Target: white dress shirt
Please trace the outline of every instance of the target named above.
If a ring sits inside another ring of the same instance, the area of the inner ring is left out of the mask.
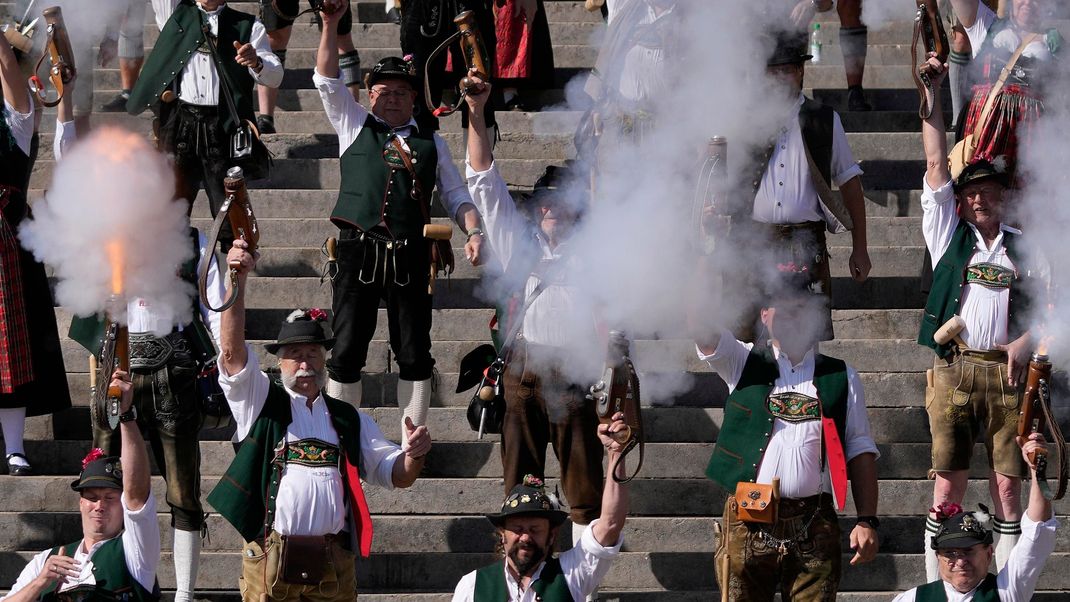
[[[960,335],[967,346],[974,349],[988,350],[1009,342],[1008,319],[1010,288],[991,288],[978,284],[965,284],[958,312],[967,325]],[[923,234],[932,259],[932,265],[934,269],[948,248],[960,219],[951,181],[947,182],[937,190],[933,190],[925,179],[921,199],[923,210]],[[970,226],[976,240],[975,251],[967,265],[982,263],[994,263],[1018,272],[1017,268],[1009,257],[1003,244],[1004,233],[1021,235],[1020,231],[1004,224],[990,248],[975,226]]]
[[[559,556],[562,571],[573,599],[582,600],[597,589],[614,561],[619,555],[623,540],[623,536],[611,547],[603,547],[593,535],[592,527],[599,521],[595,519],[584,529],[579,543]],[[538,580],[545,565],[544,561],[533,574],[528,590],[521,591],[519,583],[507,569],[505,560],[500,562],[501,569],[504,573],[510,602],[536,602],[535,592],[530,585]],[[476,570],[464,575],[456,587],[452,602],[474,602],[476,579]]]
[[[283,470],[276,499],[274,530],[283,535],[326,535],[344,530],[346,517],[345,508],[346,496],[341,475],[337,467],[310,467],[298,464],[287,464]],[[234,375],[228,375],[220,358],[219,369],[219,382],[228,402],[237,426],[236,436],[239,441],[246,437],[264,406],[270,386],[269,377],[259,369],[258,358],[251,346],[247,346],[248,360],[243,370]],[[363,464],[361,477],[364,482],[393,490],[392,472],[394,464],[402,455],[402,449],[387,439],[374,421],[364,413],[360,413],[360,445]],[[339,440],[322,394],[315,399],[310,410],[307,405],[307,398],[287,389],[291,399],[292,420],[285,435],[286,442],[293,443],[303,439],[314,438],[338,446]]]
[[[832,225],[835,233],[846,230],[822,203],[812,181],[811,171],[806,156],[798,114],[805,97],[800,93],[790,118],[777,136],[774,149],[754,200],[752,217],[755,221],[773,224],[793,224],[816,221],[824,221]],[[834,113],[833,122],[831,185],[839,187],[854,178],[862,175],[863,171],[854,159],[838,113]]]
[[[537,265],[537,272],[526,279],[521,307],[540,283],[540,278],[549,278],[548,283],[525,313],[521,331],[525,339],[531,343],[572,349],[586,349],[592,340],[597,340],[595,307],[572,279],[580,277],[576,256],[569,251],[567,242],[551,249],[541,232],[517,209],[506,183],[493,163],[487,171],[477,172],[469,164],[466,169],[470,194],[483,219],[487,241],[493,251],[488,261],[487,270],[503,275],[512,263]],[[539,253],[539,257],[529,257],[527,253]],[[536,240],[534,245],[531,239],[533,231]]]
[[[129,302],[127,308],[128,327],[130,332],[140,333],[145,332],[152,332],[159,336],[163,336],[171,332],[176,325],[181,332],[188,323],[182,324],[173,324],[154,311],[145,299],[137,298]],[[218,268],[218,262],[204,234],[198,231],[199,255],[197,274],[206,258],[211,261],[208,271],[206,290],[206,295],[211,304],[216,307],[221,306],[225,295],[225,284]],[[198,306],[204,323],[208,327],[214,341],[219,345],[220,323],[220,313],[211,311],[198,301]]]
[[[649,106],[663,93],[668,84],[668,77],[672,70],[666,69],[665,64],[668,59],[665,46],[654,43],[636,43],[629,46],[623,56],[619,60],[620,76],[617,90],[612,92],[621,99],[635,103],[640,106]],[[631,25],[632,28],[653,28],[664,24],[659,22],[672,17],[674,7],[670,7],[659,15],[651,5],[639,10],[641,17],[639,21]],[[645,0],[607,0],[608,16],[608,27],[622,27],[628,24],[617,23],[616,17],[628,2],[641,2]]]
[[[370,112],[354,99],[352,94],[341,79],[327,77],[314,70],[313,83],[318,90],[327,116],[339,139],[339,156],[341,157],[359,135]],[[443,204],[448,214],[459,224],[461,219],[461,209],[464,204],[472,204],[472,200],[463,180],[454,164],[447,143],[437,134],[433,134],[438,160],[436,183]],[[410,120],[408,124],[394,129],[404,139],[417,130],[416,120]],[[373,115],[374,118],[386,124]]]
[[[159,563],[161,544],[155,497],[149,494],[143,507],[136,512],[129,509],[125,494],[121,495],[124,529],[121,534],[123,550],[127,571],[142,587],[151,592],[155,585],[157,567]],[[82,564],[79,577],[70,579],[57,590],[61,592],[82,586],[95,585],[92,558],[95,552],[110,539],[96,543],[89,551],[85,549],[84,541],[79,544],[74,555],[74,560]],[[15,594],[27,586],[41,573],[50,554],[51,548],[36,555],[23,570],[9,592],[0,601]]]
[[[780,477],[780,493],[787,498],[805,498],[823,492],[832,493],[831,484],[822,464],[822,423],[818,419],[794,423],[775,417],[773,431],[760,464],[756,483],[770,484],[774,477]],[[848,461],[863,453],[873,453],[879,458],[879,452],[871,436],[863,389],[857,372],[849,365],[847,369],[848,389],[844,450]],[[706,355],[698,351],[699,358],[707,363],[726,381],[730,392],[734,392],[750,352],[754,345],[736,340],[729,331],[723,331],[714,354]],[[787,355],[772,347],[780,371],[770,394],[794,392],[818,399],[817,389],[813,382],[816,355],[811,349],[799,364],[793,365]]]
[[[27,91],[29,102],[29,111],[26,113],[21,113],[16,110],[5,97],[3,109],[3,116],[19,149],[29,157],[31,141],[34,131],[34,104],[29,92]]]
[[[997,575],[997,587],[1000,598],[1003,602],[1027,602],[1032,599],[1037,582],[1048,558],[1055,551],[1057,522],[1054,516],[1048,520],[1039,523],[1024,515],[1021,520],[1022,535],[1012,550],[1004,567]],[[943,582],[948,602],[972,602],[976,589],[963,593],[958,592],[949,583]],[[913,588],[896,597],[892,602],[914,602],[916,598],[917,588]]]
[[[211,54],[199,51],[194,53],[183,69],[180,79],[179,99],[190,104],[209,106],[221,105],[226,101],[220,98],[220,79]],[[259,73],[250,67],[249,72],[256,82],[275,89],[281,84],[284,73],[283,68],[278,58],[271,50],[264,26],[258,19],[253,25],[249,42],[253,45],[263,64]],[[162,31],[180,0],[151,0],[158,28]],[[213,35],[218,35],[218,17],[225,4],[212,11],[204,11],[198,4],[198,9],[205,14]]]

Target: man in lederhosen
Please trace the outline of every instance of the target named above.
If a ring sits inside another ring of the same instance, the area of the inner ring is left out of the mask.
[[[204,187],[214,217],[225,200],[223,181],[227,170],[236,164],[231,157],[231,136],[241,124],[232,122],[225,96],[228,89],[233,99],[238,117],[242,122],[255,120],[252,99],[256,82],[276,88],[282,81],[283,70],[278,58],[271,52],[263,25],[252,16],[233,9],[221,0],[152,0],[160,35],[127,102],[128,113],[136,115],[150,108],[159,112],[159,142],[161,150],[174,155],[182,195],[192,205],[200,188]],[[231,239],[229,223],[225,221],[220,244],[225,251]],[[223,71],[218,67],[208,44],[215,44]],[[205,25],[211,33],[207,38],[202,31]]]
[[[399,368],[397,399],[403,416],[423,425],[429,405],[434,361],[431,356],[430,242],[423,237],[423,226],[430,222],[430,200],[436,186],[449,217],[463,227],[466,233],[465,255],[475,265],[479,263],[483,234],[478,213],[452,160],[446,143],[430,129],[418,125],[412,116],[418,83],[413,63],[391,56],[376,64],[367,78],[370,105],[367,109],[356,102],[341,80],[335,47],[341,11],[321,13],[324,23],[313,81],[320,93],[327,116],[339,138],[341,180],[338,200],[329,219],[340,228],[338,244],[338,275],[333,281],[333,329],[338,340],[327,366],[330,376],[326,391],[330,396],[359,405],[362,397],[361,372],[365,364],[381,298],[386,300],[391,347]]]

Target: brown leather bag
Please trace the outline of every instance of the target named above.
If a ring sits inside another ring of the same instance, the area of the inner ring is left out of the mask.
[[[325,567],[328,562],[328,556],[329,548],[327,539],[323,536],[290,536],[282,536],[282,545],[281,569],[283,581],[289,584],[318,585],[322,581]]]
[[[780,498],[779,487],[779,478],[774,478],[772,484],[761,484],[741,481],[737,485],[735,497],[737,508],[737,517],[742,523],[775,524],[777,520],[777,509]]]

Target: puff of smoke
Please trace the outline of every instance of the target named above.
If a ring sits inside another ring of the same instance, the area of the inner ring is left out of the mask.
[[[144,136],[113,127],[102,127],[75,146],[57,163],[47,196],[33,205],[34,217],[19,228],[21,242],[39,260],[52,266],[58,279],[56,301],[80,317],[106,311],[125,322],[125,303],[111,303],[113,270],[108,253],[109,246],[119,248],[122,259],[122,295],[125,300],[144,299],[164,322],[181,323],[188,321],[193,287],[178,277],[178,267],[193,255],[184,203],[174,202],[174,175],[165,158],[151,147]]]
[[[686,366],[693,361],[692,333],[685,328],[688,300],[694,297],[696,257],[691,238],[695,230],[691,203],[697,174],[711,135],[727,135],[730,148],[730,180],[742,183],[744,159],[767,142],[792,115],[795,99],[778,92],[765,76],[765,58],[771,50],[767,33],[788,26],[783,1],[712,0],[700,2],[678,2],[673,10],[686,12],[673,37],[676,55],[660,64],[654,120],[656,126],[639,140],[602,138],[595,197],[571,239],[569,252],[578,268],[568,278],[577,298],[584,299],[610,328],[624,330],[636,339],[675,338],[672,355],[645,353],[643,343],[634,349],[638,369],[658,373],[658,378],[644,378],[644,402],[668,402],[691,385]],[[733,290],[700,290],[708,329],[726,325],[746,300],[733,298]],[[568,357],[603,359],[605,342],[594,336],[573,336]],[[743,251],[722,248],[715,261],[740,273],[759,268]],[[562,331],[589,334],[591,326],[581,327],[587,315],[561,315]],[[565,368],[583,372],[567,375],[583,383],[588,377],[589,362],[567,362]],[[572,84],[567,89],[571,111],[585,111],[590,99],[578,99]],[[571,183],[574,188],[585,188],[588,181]],[[580,161],[591,163],[593,157],[579,157]]]
[[[1045,113],[1021,140],[1019,155],[1019,180],[1024,184],[1020,192],[1012,196],[1005,204],[1012,210],[1006,221],[1021,224],[1029,250],[1026,269],[1020,270],[1040,277],[1027,279],[1034,299],[1043,300],[1032,304],[1033,345],[1043,338],[1050,340],[1047,351],[1055,365],[1062,370],[1070,370],[1070,295],[1070,262],[1065,261],[1066,252],[1065,243],[1067,229],[1070,225],[1070,202],[1066,201],[1070,187],[1070,174],[1065,163],[1067,143],[1070,138],[1070,106],[1064,100],[1070,92],[1070,65],[1057,61],[1048,78],[1044,81]]]
[[[871,0],[863,2],[862,11],[862,20],[870,29],[877,30],[896,22],[910,21],[914,18],[917,9],[916,5],[911,5],[908,1]]]

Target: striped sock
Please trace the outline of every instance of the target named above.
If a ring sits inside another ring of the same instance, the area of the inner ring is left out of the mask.
[[[967,94],[969,90],[967,83],[968,69],[971,59],[970,53],[965,53],[952,51],[949,56],[949,79],[953,110],[952,127],[956,126],[960,114],[968,101]]]
[[[996,571],[1001,570],[1006,563],[1014,547],[1017,543],[1021,535],[1021,527],[1020,520],[1014,521],[1007,521],[994,518],[994,531],[998,538],[995,550]]]
[[[935,551],[932,547],[931,543],[939,528],[939,523],[932,517],[928,516],[925,523],[924,538],[924,550],[926,577],[926,582],[932,582],[940,579],[938,560]]]

